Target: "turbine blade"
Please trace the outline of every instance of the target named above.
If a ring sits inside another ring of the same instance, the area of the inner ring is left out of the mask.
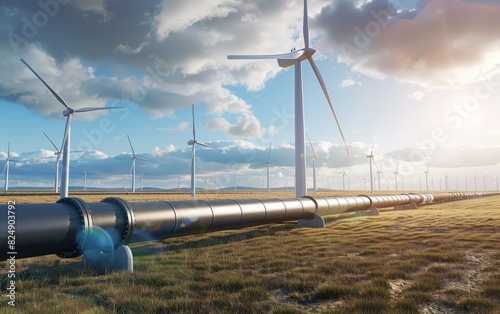
[[[311,159],[314,155],[314,158],[317,158],[314,148],[308,134],[307,133],[307,137],[312,150],[312,155]]]
[[[133,169],[135,164],[135,160],[134,158],[132,165],[130,169],[129,174],[132,174]]]
[[[127,135],[128,140],[132,151],[133,156],[134,160],[136,158],[135,153],[135,152],[131,143],[131,141],[129,135]]]
[[[75,108],[74,112],[88,112],[92,111],[107,110],[113,109],[126,108],[122,106],[116,106],[114,107],[88,107],[76,109]]]
[[[375,141],[375,137],[374,136],[373,143],[371,149],[370,155],[373,156],[373,153]],[[371,158],[373,158],[372,156]]]
[[[25,64],[33,73],[49,90],[58,101],[64,106],[68,109],[70,109],[68,105],[65,100],[50,87],[38,74],[25,60],[21,58],[21,62]]]
[[[308,0],[304,0],[304,7],[303,26],[303,31],[304,43],[306,48],[309,48],[309,37],[308,20],[307,1]]]
[[[228,55],[227,58],[231,60],[232,59],[296,59],[303,55],[303,49],[299,49],[301,50],[296,50],[291,52],[280,54],[258,55]]]
[[[344,144],[347,154],[349,154],[348,146],[347,145],[341,126],[330,98],[324,82],[322,77],[314,61],[311,57],[307,57],[313,69],[325,95],[335,119],[335,120],[337,124]]]
[[[58,154],[59,152],[59,151],[55,144],[53,142],[48,136],[45,132],[43,132],[44,134],[53,146],[55,149]]]
[[[64,149],[65,144],[68,136],[68,132],[70,127],[71,121],[71,115],[70,113],[67,117],[66,125],[65,130],[61,147],[60,151],[59,149],[60,154],[62,154]],[[69,156],[68,157],[69,159]]]
[[[222,152],[224,152],[220,149],[216,148],[204,143],[200,142],[196,142],[197,145],[199,145],[212,149]]]
[[[7,160],[10,160],[10,140],[8,143],[8,149]]]
[[[193,128],[193,140],[196,141],[196,136],[195,121],[194,105],[193,103],[192,108],[192,112]]]
[[[2,177],[5,173],[7,167],[7,163],[10,161],[7,160],[5,164],[4,168],[2,172],[2,176],[1,174]]]
[[[285,171],[287,170],[282,167],[276,165],[270,162],[268,163],[273,166],[281,169]]]
[[[268,153],[268,164],[270,162],[270,158],[271,148],[272,143],[270,142]]]

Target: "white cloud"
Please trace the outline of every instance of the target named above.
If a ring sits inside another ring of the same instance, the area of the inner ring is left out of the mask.
[[[343,79],[339,85],[342,88],[351,87],[349,86],[357,85],[361,85],[361,83],[359,82],[357,82],[352,79]]]
[[[421,90],[420,90],[412,92],[407,96],[411,99],[413,99],[419,101],[423,99],[426,95],[426,92]]]
[[[264,129],[261,125],[259,121],[255,116],[247,114],[237,117],[237,123],[231,124],[223,118],[216,118],[206,123],[205,126],[207,129],[215,131],[225,131],[229,136],[236,137],[260,137],[264,134]]]

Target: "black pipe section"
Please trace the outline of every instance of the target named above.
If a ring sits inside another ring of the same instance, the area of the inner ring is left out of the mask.
[[[0,262],[9,259],[9,252],[16,251],[16,259],[55,254],[65,259],[80,256],[84,251],[98,249],[104,252],[110,252],[120,245],[226,230],[311,218],[338,214],[347,212],[368,210],[373,207],[380,208],[411,204],[426,204],[497,195],[497,192],[472,193],[407,194],[383,196],[370,196],[334,197],[314,198],[310,197],[287,199],[191,201],[156,202],[128,202],[119,198],[107,198],[99,202],[87,203],[78,198],[62,198],[55,203],[33,204],[0,205]],[[9,247],[9,243],[15,243],[15,247]]]

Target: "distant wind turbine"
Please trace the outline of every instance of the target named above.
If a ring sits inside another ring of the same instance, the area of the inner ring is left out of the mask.
[[[429,162],[427,165],[427,168],[425,172],[424,171],[426,178],[426,190],[429,191],[428,177],[429,171]]]
[[[312,165],[313,169],[313,193],[316,194],[317,192],[316,172],[315,160],[318,159],[325,159],[318,156],[317,155],[310,139],[308,135],[307,134],[308,141],[310,145],[312,151],[311,160]]]
[[[338,127],[347,152],[349,153],[347,145],[338,119],[334,108],[329,96],[326,86],[320,73],[312,57],[316,51],[310,47],[309,38],[307,4],[307,0],[304,0],[303,25],[303,36],[305,47],[298,50],[293,50],[289,53],[268,55],[228,55],[228,59],[277,59],[279,66],[285,68],[294,65],[295,69],[295,175],[295,181],[296,197],[302,197],[307,195],[306,174],[305,128],[302,80],[301,62],[307,59],[311,66],[320,84],[328,102]]]
[[[69,183],[70,154],[70,144],[71,122],[73,114],[77,113],[121,108],[125,107],[88,107],[76,109],[71,108],[62,97],[55,92],[38,74],[24,59],[20,59],[22,63],[26,65],[33,73],[46,87],[61,104],[66,108],[63,112],[63,116],[67,117],[65,130],[61,147],[61,149],[63,156],[63,164],[61,184],[61,188],[60,197],[63,198],[68,197]]]
[[[132,161],[132,165],[130,171],[130,172],[132,175],[132,192],[135,193],[136,189],[136,160],[138,160],[149,161],[149,160],[138,157],[136,155],[129,136],[128,134],[127,137],[132,151],[132,155],[131,157]],[[141,181],[141,186],[142,184],[142,179]]]
[[[398,173],[399,165],[399,158],[398,160],[396,169],[394,173],[395,177],[395,191],[399,190],[398,189],[397,179],[399,172]]]
[[[448,191],[448,178],[449,178],[446,172],[444,170],[445,178],[445,190]]]
[[[196,187],[195,182],[196,178],[195,163],[196,156],[195,155],[196,149],[196,145],[206,146],[205,147],[223,152],[222,150],[203,143],[196,140],[195,114],[194,109],[194,103],[192,106],[193,132],[193,137],[194,138],[189,141],[188,140],[188,145],[192,145],[191,166],[191,196],[195,198],[196,192]]]
[[[269,194],[270,192],[270,166],[278,167],[279,168],[283,170],[285,170],[285,169],[274,164],[270,162],[270,158],[271,150],[272,143],[270,143],[268,153],[268,158],[267,162],[256,165],[257,166],[263,165],[267,165],[267,189]]]
[[[3,170],[2,175],[2,177],[5,173],[5,191],[8,191],[9,185],[9,178],[10,162],[13,162],[24,163],[23,161],[11,159],[10,156],[10,140],[8,143],[8,151],[7,156],[6,163]]]
[[[88,172],[84,171],[84,191],[88,190],[87,189],[87,173]]]
[[[345,178],[346,174],[345,170],[343,170],[342,177],[342,181],[343,191],[345,191]]]
[[[380,175],[382,174],[382,170],[381,163],[379,163],[380,167],[378,171],[377,170],[378,180],[378,188],[380,192],[381,190],[381,180]]]
[[[366,156],[369,160],[370,172],[370,182],[371,192],[373,193],[374,188],[373,187],[373,180],[372,165],[372,161],[375,162],[373,152],[375,142],[375,138],[373,141],[373,143],[371,149],[370,154]],[[380,178],[379,179],[380,181]]]

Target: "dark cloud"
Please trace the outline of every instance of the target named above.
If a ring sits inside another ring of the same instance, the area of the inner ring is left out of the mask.
[[[356,2],[345,0],[337,0],[324,8],[314,20],[314,24],[325,32],[327,42],[322,42],[322,47],[336,53],[340,61],[348,64],[358,71],[372,76],[382,78],[390,75],[400,80],[430,87],[461,85],[476,80],[479,75],[485,75],[491,70],[491,66],[499,62],[500,34],[496,31],[500,26],[500,4],[486,1],[424,0],[414,11],[397,11],[389,1],[385,0],[370,1],[361,6],[356,6]]]

